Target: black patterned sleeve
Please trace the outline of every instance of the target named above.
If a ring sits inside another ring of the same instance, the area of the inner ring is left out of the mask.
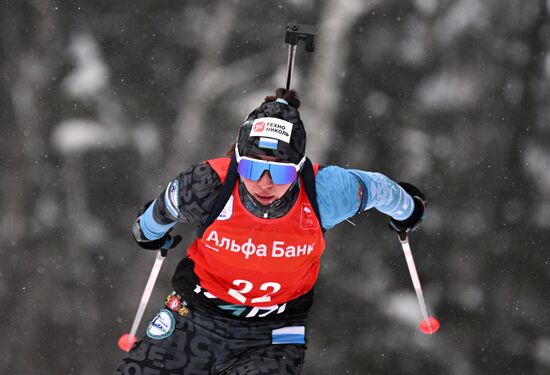
[[[207,162],[202,162],[189,168],[168,184],[167,188],[158,198],[155,202],[153,213],[154,220],[161,224],[169,224],[175,221],[192,223],[198,226],[202,225],[206,220],[213,207],[222,187],[222,183],[218,175]]]

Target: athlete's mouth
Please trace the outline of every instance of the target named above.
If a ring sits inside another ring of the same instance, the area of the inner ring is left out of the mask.
[[[258,201],[263,204],[267,204],[271,203],[274,199],[274,195],[263,195],[255,193],[254,196],[256,199]]]

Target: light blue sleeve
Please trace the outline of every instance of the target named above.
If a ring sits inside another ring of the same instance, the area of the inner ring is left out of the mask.
[[[382,174],[351,169],[346,169],[335,166],[328,166],[318,172],[315,179],[316,185],[317,198],[322,224],[325,229],[330,229],[340,222],[353,216],[357,213],[374,207],[379,211],[388,215],[397,220],[404,220],[412,214],[414,207],[414,202],[411,196],[404,191],[398,184]]]
[[[176,222],[168,224],[161,224],[157,222],[154,218],[153,212],[156,200],[152,203],[151,203],[144,213],[140,216],[139,220],[139,224],[144,236],[149,240],[155,240],[160,238],[164,236],[172,227],[176,225]]]

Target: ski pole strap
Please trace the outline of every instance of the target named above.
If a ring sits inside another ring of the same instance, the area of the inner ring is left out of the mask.
[[[205,222],[197,231],[197,237],[201,238],[205,231],[216,219],[223,210],[227,202],[231,196],[238,177],[237,167],[238,165],[234,154],[231,159],[225,179],[222,188],[213,208]]]
[[[174,238],[168,235],[168,237],[160,248],[159,250],[162,257],[166,257],[169,249],[171,248],[174,242]]]

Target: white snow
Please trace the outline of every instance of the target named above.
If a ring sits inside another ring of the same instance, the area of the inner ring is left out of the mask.
[[[115,146],[120,144],[124,141],[121,133],[113,128],[109,128],[95,121],[84,119],[70,119],[60,123],[54,130],[52,136],[52,142],[55,147],[63,153],[83,151],[92,148],[106,148]]]
[[[414,0],[414,4],[417,9],[422,13],[427,16],[430,16],[434,14],[434,13],[437,9],[439,2],[438,0]]]
[[[430,154],[432,146],[431,145],[431,137],[425,132],[420,130],[407,128],[402,133],[400,140],[401,148],[405,154],[406,168],[405,167],[406,173],[405,174],[407,178],[416,179],[420,176],[430,174],[433,169],[433,160]]]
[[[158,152],[161,148],[161,141],[159,132],[157,128],[155,128],[154,124],[148,123],[143,123],[134,128],[132,132],[134,142],[143,158],[147,157],[149,158],[158,156]]]
[[[422,314],[419,307],[418,301],[414,293],[403,292],[405,293],[395,293],[387,296],[383,306],[383,311],[392,318],[411,327],[417,327],[420,323],[422,319]]]
[[[371,114],[375,117],[381,116],[387,113],[391,103],[391,99],[384,93],[379,91],[374,91],[368,95],[365,101],[367,110]]]
[[[108,69],[101,56],[96,41],[89,35],[77,35],[72,39],[69,51],[75,65],[75,69],[67,76],[63,82],[63,87],[69,96],[74,98],[85,99],[99,94],[108,85]]]
[[[486,4],[478,0],[463,0],[459,1],[453,2],[448,11],[445,17],[441,17],[434,31],[434,35],[436,35],[446,44],[463,34],[466,29],[478,30],[488,25],[490,17],[489,16]]]
[[[537,339],[535,346],[535,358],[540,361],[548,365],[550,365],[550,337],[541,337]]]
[[[534,145],[527,148],[524,159],[525,165],[530,173],[536,185],[542,193],[550,195],[550,152],[539,146]]]
[[[477,102],[480,91],[478,86],[479,82],[477,75],[469,72],[447,69],[436,73],[431,77],[422,83],[417,90],[420,101],[426,109],[454,109],[467,107],[472,104]]]

